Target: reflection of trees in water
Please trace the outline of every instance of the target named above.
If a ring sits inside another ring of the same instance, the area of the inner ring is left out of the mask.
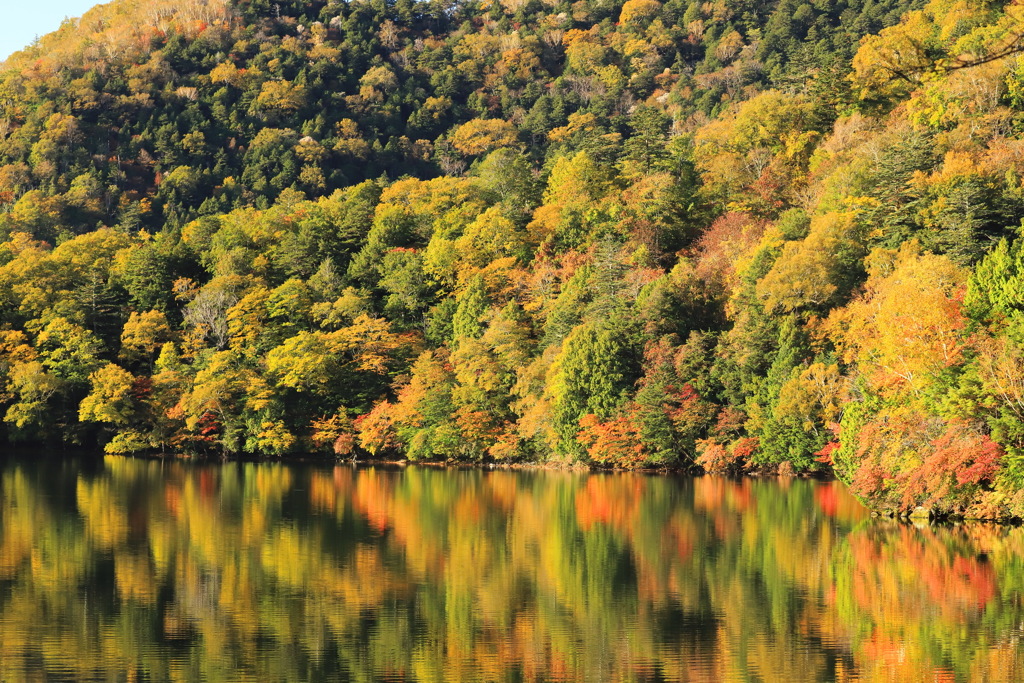
[[[7,465],[0,482],[0,679],[18,679],[44,668],[51,676],[233,679],[243,674],[264,680],[327,678],[418,680],[723,680],[754,677],[774,680],[1014,678],[1024,576],[1022,530],[981,525],[924,529],[866,520],[864,510],[836,483],[497,471],[361,470],[234,464],[211,467],[109,458],[100,472]]]
[[[1022,669],[1018,651],[1019,625],[1024,609],[1021,603],[1022,560],[1024,556],[1024,530],[993,525],[973,524],[948,528],[916,527],[881,521],[857,530],[836,554],[834,564],[847,570],[836,580],[835,605],[843,622],[860,626],[853,634],[853,645],[868,678],[888,676],[890,680],[1020,680]]]

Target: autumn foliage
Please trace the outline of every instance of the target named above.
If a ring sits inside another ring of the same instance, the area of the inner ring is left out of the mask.
[[[942,0],[792,4],[636,0],[556,6],[510,0],[480,4],[115,0],[13,56],[0,69],[0,425],[7,442],[75,442],[119,453],[155,451],[489,462],[543,462],[607,467],[834,473],[878,509],[1004,517],[1024,514],[1024,242],[1019,227],[1024,216],[1024,68],[1014,52],[1023,17],[1018,7]]]

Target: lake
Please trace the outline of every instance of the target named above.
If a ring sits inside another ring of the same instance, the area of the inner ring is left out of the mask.
[[[741,479],[536,471],[353,468],[348,466],[233,463],[204,464],[109,458],[98,460],[0,460],[0,680],[689,681],[1018,681],[1024,679],[1024,529],[980,524],[928,528],[872,518],[838,483],[796,479]]]

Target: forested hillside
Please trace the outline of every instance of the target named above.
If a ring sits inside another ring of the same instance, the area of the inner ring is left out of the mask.
[[[11,57],[0,69],[0,410],[5,440],[103,444],[109,452],[323,453],[330,456],[744,469],[832,471],[875,507],[1001,517],[1024,515],[1024,48],[1024,7],[996,2],[585,0],[434,1],[115,0]]]

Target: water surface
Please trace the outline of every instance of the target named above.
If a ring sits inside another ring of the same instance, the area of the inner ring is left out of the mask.
[[[835,482],[409,468],[405,470],[239,463],[208,465],[109,458],[100,462],[0,460],[0,680],[693,681],[1012,681],[1024,679],[1020,642],[1024,627],[1024,529],[986,525],[922,528],[874,519]]]

